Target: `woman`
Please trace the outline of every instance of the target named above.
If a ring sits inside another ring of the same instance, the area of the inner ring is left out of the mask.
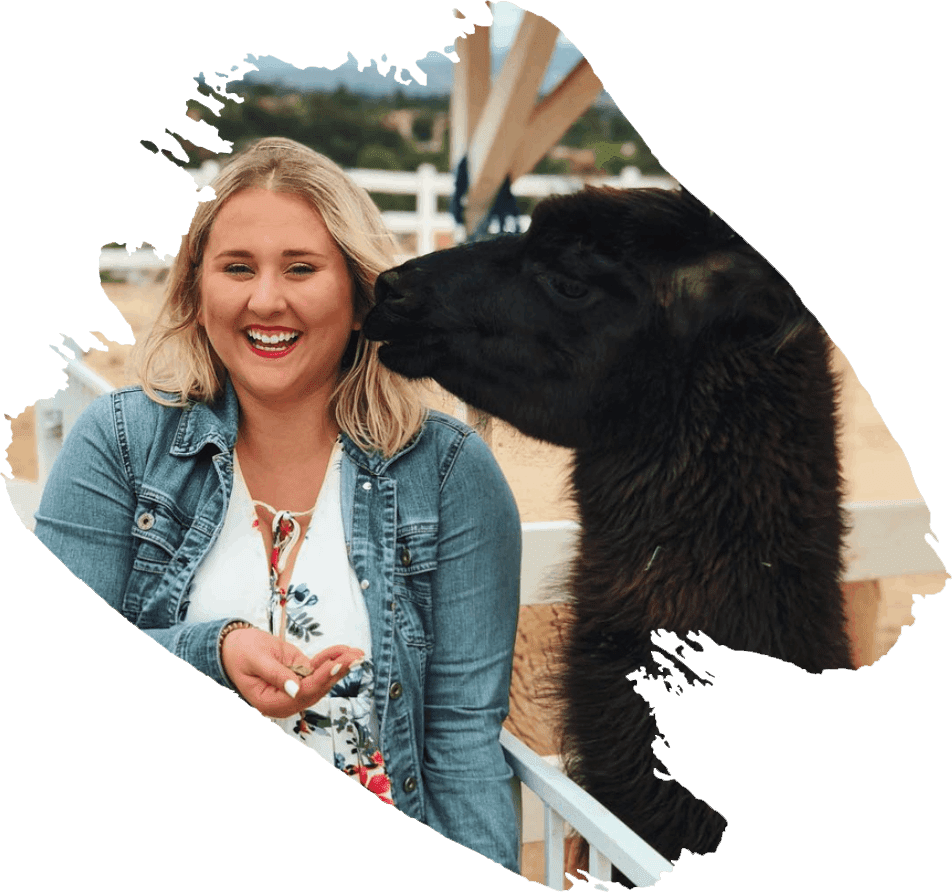
[[[408,382],[390,375],[360,331],[378,273],[392,265],[392,239],[371,199],[327,159],[288,139],[261,140],[226,166],[215,183],[216,199],[200,205],[170,275],[165,304],[141,357],[142,386],[122,389],[97,400],[78,421],[51,473],[36,518],[36,534],[77,576],[157,642],[225,686],[402,811],[516,871],[517,833],[508,770],[497,738],[506,711],[518,602],[520,529],[512,496],[488,449],[473,432],[450,417],[424,410]]]

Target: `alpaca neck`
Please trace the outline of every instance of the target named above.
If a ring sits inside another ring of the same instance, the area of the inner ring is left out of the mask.
[[[808,589],[827,593],[816,602],[836,602],[843,528],[839,505],[841,494],[835,439],[833,387],[825,368],[793,362],[796,377],[774,357],[755,364],[756,374],[713,377],[700,368],[680,400],[639,415],[639,429],[578,449],[572,479],[583,533],[572,581],[581,613],[616,612],[619,625],[685,631],[703,626],[718,641],[783,656],[809,651],[802,639],[810,632],[787,627],[785,617],[797,615],[796,602]],[[738,618],[747,610],[773,613],[776,621],[764,624],[764,642],[741,636]]]

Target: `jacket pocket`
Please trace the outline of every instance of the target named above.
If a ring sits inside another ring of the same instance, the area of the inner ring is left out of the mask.
[[[403,598],[398,590],[392,604],[394,626],[399,637],[408,647],[429,651],[432,647],[432,641],[427,631],[428,624],[425,620],[421,606]]]
[[[171,559],[181,544],[184,534],[185,524],[169,507],[157,501],[144,498],[137,503],[133,521],[132,534],[137,544],[133,567],[134,571],[155,574],[161,574],[165,572]]]
[[[433,524],[416,524],[397,528],[394,576],[396,588],[406,597],[419,604],[430,604],[431,576],[437,565],[437,526]]]

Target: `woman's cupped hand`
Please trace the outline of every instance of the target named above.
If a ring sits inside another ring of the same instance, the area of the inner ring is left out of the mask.
[[[243,628],[229,632],[222,643],[222,661],[225,672],[243,698],[268,718],[287,718],[312,706],[329,693],[335,684],[349,672],[353,664],[364,659],[364,651],[344,645],[334,645],[309,658],[293,645],[259,629]]]

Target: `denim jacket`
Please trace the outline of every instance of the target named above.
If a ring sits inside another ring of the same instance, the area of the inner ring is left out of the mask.
[[[350,560],[366,597],[376,673],[374,696],[380,722],[381,744],[397,807],[441,833],[513,870],[518,870],[518,836],[508,768],[498,739],[506,715],[518,605],[521,537],[518,514],[510,491],[488,448],[476,434],[453,418],[432,411],[416,438],[391,459],[362,451],[344,434],[341,473],[342,515]],[[230,382],[216,403],[169,409],[150,400],[137,386],[118,390],[97,399],[78,420],[51,471],[36,517],[36,535],[69,569],[136,626],[197,669],[231,689],[220,662],[218,642],[221,629],[237,616],[211,622],[185,623],[191,580],[222,526],[231,491],[239,406]]]

